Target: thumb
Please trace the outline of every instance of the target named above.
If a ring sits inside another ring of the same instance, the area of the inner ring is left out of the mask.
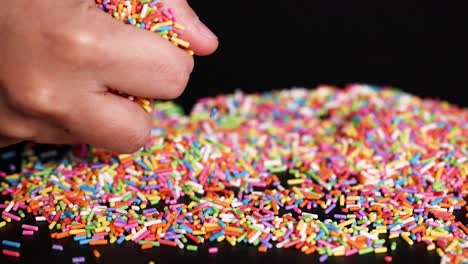
[[[198,55],[207,55],[213,53],[217,48],[218,44],[218,40],[216,36],[207,26],[202,23],[194,11],[189,5],[186,0],[164,0],[164,5],[166,9],[170,8],[174,11],[177,23],[182,24],[185,28],[183,35],[180,37],[191,43],[190,44],[190,48]]]

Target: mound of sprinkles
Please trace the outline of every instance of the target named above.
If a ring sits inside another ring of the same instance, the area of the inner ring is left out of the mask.
[[[159,0],[95,0],[98,8],[108,13],[118,20],[135,27],[145,29],[160,35],[176,46],[186,50],[190,55],[194,55],[194,53],[190,48],[190,43],[180,38],[185,28],[182,24],[177,23],[176,14],[172,8],[164,9],[163,3]],[[109,91],[123,96],[141,105],[144,110],[151,113],[151,104],[148,99],[135,97],[112,89]]]
[[[240,92],[200,100],[189,116],[183,115],[181,108],[170,102],[156,103],[151,141],[135,154],[117,155],[93,148],[77,148],[59,162],[43,162],[27,151],[20,173],[10,175],[0,174],[4,179],[0,191],[8,200],[1,206],[3,222],[22,221],[26,214],[34,215],[36,221],[47,221],[53,241],[71,237],[75,243],[97,247],[108,244],[138,243],[143,251],[157,247],[176,247],[192,251],[208,250],[209,254],[219,254],[217,243],[248,244],[264,253],[274,248],[288,248],[304,254],[317,254],[321,263],[332,257],[371,254],[384,254],[386,262],[392,262],[390,251],[395,250],[397,240],[405,241],[408,245],[425,244],[427,251],[435,250],[443,263],[468,262],[468,229],[464,213],[468,191],[468,110],[443,102],[419,98],[391,88],[354,84],[342,90],[325,85],[313,90],[295,89],[248,95]],[[34,223],[24,223],[23,229],[37,231]],[[9,247],[4,254],[15,255],[16,248]],[[79,255],[72,262],[85,261]],[[18,246],[20,241],[3,244]],[[55,246],[54,250],[68,250]]]

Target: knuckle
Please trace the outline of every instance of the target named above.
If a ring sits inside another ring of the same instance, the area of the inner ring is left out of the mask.
[[[51,52],[51,55],[63,62],[72,65],[82,66],[84,67],[97,63],[97,57],[95,53],[99,46],[99,35],[94,33],[91,29],[84,29],[76,29],[72,31],[66,30],[58,30],[54,32],[49,32],[45,33],[46,38],[49,45],[48,47]]]
[[[62,118],[67,112],[62,101],[59,98],[59,96],[55,90],[51,86],[45,85],[40,85],[36,86],[31,86],[35,88],[24,89],[21,93],[13,93],[12,97],[11,97],[17,109],[21,109],[23,111],[34,116],[42,116],[58,118]]]
[[[7,116],[0,114],[0,122],[8,124],[6,125],[0,126],[0,138],[5,138],[11,140],[30,140],[36,135],[36,131],[35,127],[30,125],[29,123],[11,116]]]

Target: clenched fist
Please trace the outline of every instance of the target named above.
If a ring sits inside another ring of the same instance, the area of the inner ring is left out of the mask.
[[[192,57],[157,34],[123,24],[97,8],[94,0],[37,0],[3,1],[0,13],[0,147],[26,140],[42,143],[62,144],[67,143],[85,143],[122,153],[135,151],[147,142],[151,127],[151,116],[136,103],[109,92],[110,87],[124,93],[145,98],[171,99],[180,95],[184,89],[194,65]],[[214,34],[202,24],[185,0],[166,0],[165,5],[177,11],[178,23],[185,25],[184,39],[191,43],[191,48],[198,55],[208,55],[217,48],[218,42]]]

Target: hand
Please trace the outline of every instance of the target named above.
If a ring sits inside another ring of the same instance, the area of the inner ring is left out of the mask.
[[[53,144],[76,143],[86,143],[121,153],[133,152],[145,144],[149,138],[152,123],[150,114],[145,112],[138,104],[109,92],[109,87],[131,95],[148,98],[171,99],[179,96],[185,88],[194,64],[192,57],[157,34],[123,24],[97,8],[93,0],[44,0],[38,1],[17,0],[3,2],[0,14],[0,147],[24,140]],[[184,25],[186,29],[182,38],[191,43],[191,48],[198,55],[210,55],[218,46],[217,38],[197,18],[194,12],[184,0],[166,0],[165,7],[175,9],[180,24]]]

